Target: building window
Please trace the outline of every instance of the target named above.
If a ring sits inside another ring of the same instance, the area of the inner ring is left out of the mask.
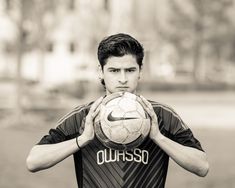
[[[11,10],[12,8],[12,0],[5,0],[5,6],[6,10]]]
[[[49,42],[46,46],[46,51],[49,52],[53,52],[54,48],[54,44],[51,42]]]
[[[69,51],[72,53],[74,53],[76,49],[76,46],[74,42],[70,42],[69,47]]]
[[[75,8],[75,0],[69,0],[68,3],[68,7],[70,10],[74,10]]]
[[[105,11],[109,11],[109,0],[104,0],[104,9]]]

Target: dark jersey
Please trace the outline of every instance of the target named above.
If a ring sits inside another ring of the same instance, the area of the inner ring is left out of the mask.
[[[79,188],[89,188],[93,187],[102,188],[126,188],[130,187],[132,188],[151,187],[162,188],[165,184],[168,168],[169,156],[149,138],[146,138],[144,142],[137,148],[127,151],[114,150],[107,148],[96,138],[90,143],[74,154],[74,160],[77,180]],[[159,126],[161,133],[167,137],[183,145],[195,148],[202,150],[200,143],[193,135],[191,131],[174,111],[174,110],[167,106],[156,102],[150,101],[158,118]],[[91,104],[80,106],[75,109],[60,120],[56,128],[49,131],[49,135],[44,136],[38,144],[54,144],[74,138],[80,135],[83,131],[85,118],[89,111]]]

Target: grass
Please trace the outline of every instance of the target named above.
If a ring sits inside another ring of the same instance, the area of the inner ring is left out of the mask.
[[[210,169],[208,174],[205,178],[201,178],[186,171],[182,169],[171,160],[169,171],[167,182],[167,186],[165,187],[172,188],[176,187],[187,188],[187,187],[194,188],[230,188],[235,187],[235,173],[234,168],[235,170],[235,165],[234,161],[235,157],[234,148],[235,140],[234,133],[235,135],[235,130],[229,129],[204,129],[193,129],[194,134],[201,142],[205,151],[206,151],[210,165]]]

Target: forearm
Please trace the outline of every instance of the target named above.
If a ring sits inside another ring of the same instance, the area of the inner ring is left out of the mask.
[[[159,135],[161,136],[156,137],[153,139],[155,143],[159,145],[159,147],[165,151],[175,162],[185,169],[200,176],[204,177],[208,173],[209,165],[207,159],[207,157],[205,153],[197,149],[190,147],[184,146],[176,142],[175,142],[161,134]]]
[[[63,160],[74,153],[79,150],[78,146],[77,145],[76,140],[75,138],[70,140],[54,144],[37,145],[32,148],[28,156],[26,161],[27,167],[29,171],[34,172],[52,167],[53,166],[59,162]],[[84,144],[82,137],[78,138],[79,145],[82,146]]]

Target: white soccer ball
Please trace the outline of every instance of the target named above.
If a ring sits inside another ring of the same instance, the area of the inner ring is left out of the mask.
[[[112,149],[123,150],[128,150],[136,147],[140,145],[149,133],[150,129],[150,120],[148,115],[145,111],[141,104],[137,100],[137,96],[128,92],[125,92],[116,97],[112,95],[107,96],[103,101],[101,105],[99,114],[95,120],[95,132],[98,139],[107,147]]]

